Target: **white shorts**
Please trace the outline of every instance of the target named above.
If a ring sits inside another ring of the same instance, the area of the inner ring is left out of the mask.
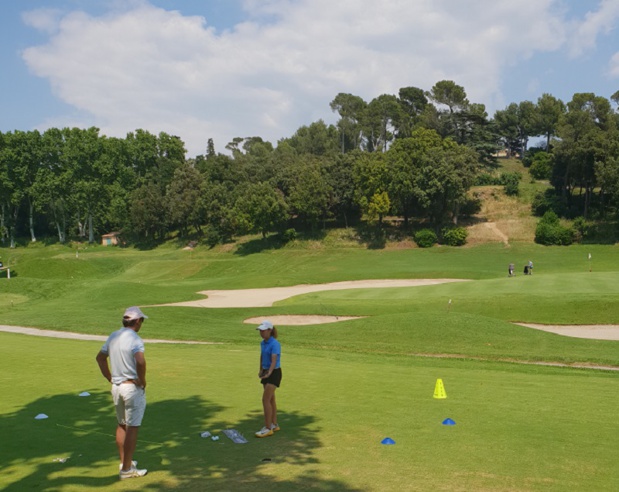
[[[145,390],[131,383],[114,385],[113,383],[112,390],[113,401],[115,406],[117,418],[120,425],[126,425],[132,427],[136,427],[140,426],[144,415],[146,405]]]

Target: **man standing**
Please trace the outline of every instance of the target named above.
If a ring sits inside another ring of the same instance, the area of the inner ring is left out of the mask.
[[[112,383],[111,391],[115,407],[118,423],[116,431],[116,442],[121,461],[119,475],[120,479],[141,477],[147,474],[147,469],[136,469],[137,462],[132,459],[136,447],[138,431],[142,421],[146,404],[145,394],[146,380],[146,363],[144,355],[144,344],[138,333],[144,320],[148,318],[137,306],[126,308],[122,321],[123,327],[110,335],[96,357],[101,372],[106,379]],[[111,362],[108,366],[108,356]]]

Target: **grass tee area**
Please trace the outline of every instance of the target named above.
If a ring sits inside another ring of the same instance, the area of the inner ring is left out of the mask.
[[[616,246],[543,247],[527,244],[373,251],[320,244],[261,250],[184,250],[168,245],[149,251],[96,247],[79,250],[58,246],[0,249],[2,260],[11,266],[11,279],[0,276],[0,324],[104,335],[118,328],[124,307],[139,304],[149,316],[140,334],[143,338],[219,342],[211,345],[147,344],[148,404],[135,458],[150,472],[146,477],[120,483],[114,435],[115,420],[108,384],[100,375],[94,358],[102,343],[0,333],[0,364],[3,392],[0,401],[0,487],[4,490],[187,490],[474,491],[613,491],[619,489],[618,371],[567,366],[619,366],[619,342],[571,338],[517,326],[513,322],[553,324],[619,324],[619,265]],[[243,319],[286,314],[366,316],[362,319],[322,325],[279,326],[284,379],[278,395],[281,431],[264,440],[252,436],[261,426],[261,387],[257,378],[260,336]],[[158,304],[199,299],[201,290],[263,288],[354,280],[399,278],[456,278],[470,281],[431,286],[315,292],[278,302],[273,307],[224,309],[154,306]],[[237,429],[250,440],[236,445],[222,434],[223,429]],[[444,381],[447,399],[432,398],[437,378]],[[532,259],[535,274],[522,276],[522,266]],[[200,438],[201,431],[221,436],[218,441]],[[516,277],[507,278],[507,265],[516,264]],[[381,445],[383,438],[392,437],[396,445]],[[457,425],[442,425],[448,417]],[[42,412],[50,418],[35,420]]]

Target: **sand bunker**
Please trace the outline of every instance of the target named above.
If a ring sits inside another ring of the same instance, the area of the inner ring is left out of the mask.
[[[163,304],[156,306],[172,306],[216,308],[272,307],[273,303],[294,296],[313,292],[365,288],[413,287],[414,286],[437,285],[442,283],[468,281],[461,279],[380,279],[372,280],[347,281],[321,284],[257,289],[225,290],[209,290],[198,292],[208,297],[202,300]],[[521,326],[550,332],[564,336],[593,339],[608,340],[619,340],[619,325],[549,325],[522,323],[515,323]],[[258,324],[266,318],[276,324],[287,326],[332,323],[360,318],[316,315],[269,315],[271,316],[253,317],[243,321],[248,324]]]
[[[546,331],[564,336],[580,338],[604,340],[619,340],[619,325],[551,325],[520,323],[514,323],[524,327]]]
[[[434,285],[451,282],[460,282],[468,280],[456,279],[380,279],[374,280],[347,281],[321,284],[308,284],[286,287],[281,287],[257,289],[225,290],[209,290],[198,292],[208,298],[200,300],[156,305],[159,306],[178,306],[189,307],[222,308],[271,307],[275,302],[298,295],[320,291],[343,290],[349,289],[403,287]]]
[[[275,325],[296,326],[334,323],[344,321],[363,318],[364,317],[341,316],[315,315],[276,315],[272,316],[253,317],[244,320],[244,323],[249,324],[260,324],[263,320],[267,319]]]
[[[380,279],[371,280],[348,281],[322,284],[258,289],[226,290],[214,290],[200,291],[208,298],[200,300],[156,305],[157,306],[173,306],[215,308],[271,307],[273,303],[293,296],[320,291],[368,288],[410,287],[443,284],[441,283],[468,281],[459,279]],[[515,323],[520,326],[549,332],[564,336],[592,339],[619,341],[619,325],[548,325],[525,323]],[[348,316],[303,315],[271,315],[249,318],[243,321],[248,324],[258,324],[266,318],[278,325],[288,326],[333,323],[362,318]],[[54,337],[104,341],[106,336],[89,335],[21,327],[0,325],[0,331]],[[177,341],[148,339],[144,342],[155,343],[210,343],[204,342]]]

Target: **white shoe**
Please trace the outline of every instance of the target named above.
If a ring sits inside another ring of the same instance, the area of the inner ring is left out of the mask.
[[[277,424],[272,424],[271,426],[271,430],[275,432],[279,431],[280,430],[280,426]]]
[[[259,438],[267,437],[273,435],[273,430],[269,428],[265,427],[264,426],[261,430],[255,433],[255,436]]]
[[[130,470],[125,471],[121,470],[120,469],[119,476],[121,480],[131,478],[136,478],[145,476],[147,474],[147,470],[145,469],[138,469],[134,467],[136,466],[132,466]]]
[[[131,463],[133,468],[137,467],[138,462],[134,460]],[[120,463],[119,466],[119,471],[122,470],[122,463]]]

